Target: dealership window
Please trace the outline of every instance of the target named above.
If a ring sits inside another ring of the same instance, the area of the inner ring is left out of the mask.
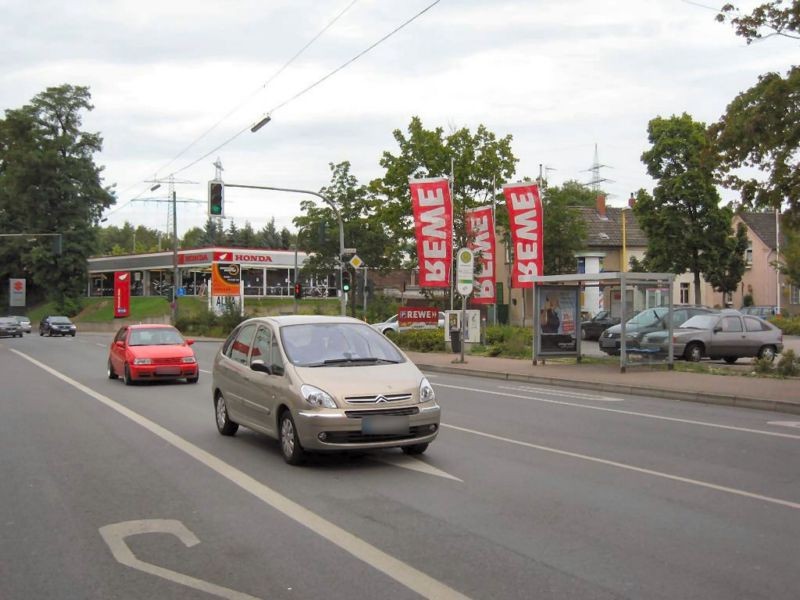
[[[689,304],[690,288],[690,283],[680,283],[680,304]]]

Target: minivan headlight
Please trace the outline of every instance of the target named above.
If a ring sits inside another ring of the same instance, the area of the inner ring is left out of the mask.
[[[423,377],[420,383],[419,390],[419,402],[422,403],[436,400],[435,399],[435,393],[427,378]]]
[[[311,385],[303,384],[300,389],[301,394],[306,402],[313,407],[336,408],[337,407],[332,397],[326,392]]]

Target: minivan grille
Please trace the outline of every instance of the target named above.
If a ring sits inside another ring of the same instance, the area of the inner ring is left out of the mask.
[[[399,402],[407,401],[412,398],[412,394],[408,393],[402,394],[392,394],[384,395],[380,394],[372,396],[350,396],[345,398],[345,401],[349,404],[377,404]]]
[[[421,438],[432,434],[435,430],[432,431],[430,425],[425,425],[421,426],[412,426],[407,434],[366,434],[359,431],[340,431],[326,432],[326,437],[325,442],[336,444],[380,442]]]
[[[366,416],[374,416],[378,415],[383,416],[407,416],[419,414],[419,408],[415,406],[410,407],[379,409],[351,410],[346,410],[345,415],[350,418],[362,418]]]

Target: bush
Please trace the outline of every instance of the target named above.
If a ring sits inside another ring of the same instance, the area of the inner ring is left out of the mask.
[[[441,329],[420,329],[404,331],[391,336],[392,341],[405,350],[424,352],[442,352],[446,351],[446,346]]]
[[[785,335],[800,335],[800,316],[793,317],[774,317],[769,321],[782,330]]]
[[[794,351],[789,349],[783,352],[777,364],[776,370],[782,377],[795,377],[800,375],[800,357],[797,357]]]
[[[486,326],[486,354],[489,356],[499,356],[518,357],[522,358],[531,356],[531,352],[533,336],[531,328],[514,327],[506,325]]]
[[[773,371],[773,364],[771,360],[765,359],[758,359],[753,362],[755,372],[762,375],[771,374]]]

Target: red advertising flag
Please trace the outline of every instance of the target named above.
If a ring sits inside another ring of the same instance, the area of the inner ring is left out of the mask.
[[[496,303],[495,280],[495,261],[496,243],[493,211],[491,206],[486,206],[464,211],[466,215],[466,227],[469,240],[468,246],[475,254],[480,265],[479,273],[476,277],[477,285],[472,300],[472,304],[492,304]]]
[[[449,287],[451,274],[453,233],[452,203],[447,178],[433,178],[429,179],[413,179],[409,181],[410,186],[419,264],[419,287]]]
[[[114,318],[124,318],[130,315],[130,272],[114,272]]]
[[[522,182],[502,186],[508,209],[513,252],[512,277],[512,288],[533,288],[532,278],[543,274],[543,223],[542,206],[538,186],[531,183]]]

